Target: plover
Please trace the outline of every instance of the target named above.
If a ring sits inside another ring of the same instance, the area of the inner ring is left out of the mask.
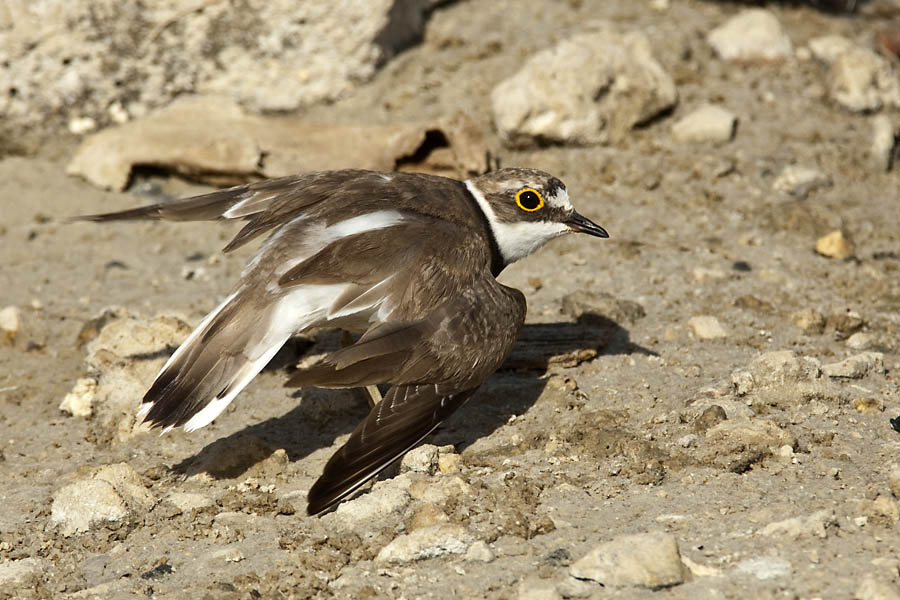
[[[286,385],[350,388],[388,384],[392,386],[329,461],[308,495],[308,514],[317,514],[334,506],[419,443],[474,394],[479,387],[507,358],[526,316],[525,295],[495,280],[504,267],[530,254],[554,238],[573,231],[606,238],[606,230],[573,210],[565,185],[557,178],[535,169],[507,168],[465,181],[423,174],[344,170],[318,172],[253,183],[179,201],[79,218],[92,221],[163,219],[174,221],[240,219],[247,222],[224,249],[226,253],[264,234],[268,234],[229,295],[209,313],[167,361],[145,395],[139,414],[154,427],[196,430],[213,421],[293,335],[313,327],[334,327],[362,334],[355,342],[330,354],[324,360],[291,376]]]

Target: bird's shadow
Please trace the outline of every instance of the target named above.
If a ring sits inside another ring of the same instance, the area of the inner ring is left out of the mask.
[[[524,325],[511,355],[500,369],[486,381],[469,403],[444,423],[428,440],[439,445],[453,444],[458,452],[507,423],[511,416],[523,414],[535,403],[543,391],[548,377],[541,377],[553,369],[571,366],[604,355],[633,354],[656,355],[652,351],[631,342],[628,331],[612,320],[596,313],[584,313],[575,321]],[[264,447],[284,449],[292,462],[302,459],[318,449],[331,446],[336,438],[353,430],[368,414],[368,406],[361,390],[337,390],[303,389],[292,394],[300,400],[296,407],[284,414],[247,427],[208,445],[199,453],[172,467],[176,473],[192,475],[203,471],[214,478],[239,478],[255,464],[265,459],[271,452],[259,452],[261,439]],[[337,348],[338,334],[324,331],[313,343],[306,337],[290,344],[269,364],[268,369],[291,369],[305,351],[320,352]],[[256,438],[249,444],[254,450],[246,453],[246,460],[237,460],[231,449],[242,446],[242,438]],[[231,455],[229,469],[222,471],[213,458],[226,450]]]

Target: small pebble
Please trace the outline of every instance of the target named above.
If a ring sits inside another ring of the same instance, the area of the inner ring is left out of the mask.
[[[824,316],[819,312],[812,308],[807,308],[795,312],[791,314],[791,318],[792,322],[807,334],[819,334],[824,331],[826,323]]]
[[[883,354],[876,352],[864,352],[839,362],[827,364],[822,366],[822,371],[826,376],[836,378],[862,378],[870,372],[883,372],[884,368],[883,363]]]
[[[734,134],[737,123],[737,117],[728,110],[714,105],[706,104],[695,110],[682,118],[673,125],[672,130],[673,137],[678,141],[687,143],[706,142],[723,143],[731,140]]]
[[[856,350],[865,350],[875,346],[876,337],[874,334],[862,332],[856,332],[849,337],[846,342],[847,347]]]
[[[848,258],[854,254],[854,244],[839,230],[835,230],[821,237],[817,240],[815,249],[818,254],[830,258],[835,258],[841,260]]]
[[[879,171],[889,171],[892,166],[895,154],[896,138],[896,131],[890,117],[884,114],[880,114],[873,117],[871,121],[872,131],[872,139],[870,149],[870,154],[873,167]]]
[[[0,310],[0,330],[2,330],[6,341],[10,343],[14,342],[21,324],[20,310],[15,306],[8,306]]]
[[[400,564],[452,554],[465,554],[475,540],[471,533],[459,524],[442,523],[427,527],[399,536],[381,549],[375,559],[377,563],[389,563]]]
[[[879,398],[865,397],[860,397],[852,399],[851,406],[857,411],[864,414],[877,414],[884,411],[885,408],[883,400]]]
[[[71,392],[64,397],[59,406],[60,410],[74,416],[86,418],[92,416],[93,412],[92,404],[97,390],[97,380],[92,378],[79,378],[76,383]]]
[[[694,334],[698,339],[705,340],[719,339],[727,337],[727,333],[716,317],[710,316],[695,316],[688,320],[688,325],[692,330]]]
[[[481,540],[478,540],[471,545],[465,555],[465,560],[469,561],[489,563],[493,561],[495,557],[487,543]]]
[[[807,197],[813,191],[830,187],[834,183],[829,175],[819,169],[795,165],[791,165],[784,168],[773,183],[773,189],[802,199]]]
[[[790,562],[779,557],[763,557],[744,560],[737,564],[736,568],[738,572],[754,576],[758,579],[765,580],[786,577],[792,574],[792,568]]]
[[[707,41],[713,48],[720,58],[724,60],[744,62],[764,62],[785,60],[791,57],[793,53],[792,42],[773,13],[763,9],[749,9],[741,12],[710,32],[707,37]]]
[[[662,533],[643,533],[632,535],[623,535],[596,547],[589,554],[572,564],[569,568],[570,575],[576,578],[594,581],[608,587],[623,587],[636,586],[656,589],[681,584],[684,580],[684,571],[676,539],[673,535]]]

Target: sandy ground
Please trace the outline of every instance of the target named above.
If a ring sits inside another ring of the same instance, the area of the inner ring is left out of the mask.
[[[281,363],[265,371],[213,425],[194,433],[141,434],[120,442],[99,420],[73,417],[59,411],[59,402],[88,371],[79,335],[90,320],[112,305],[143,317],[172,313],[195,325],[230,288],[252,248],[220,257],[233,224],[65,224],[65,216],[126,208],[148,200],[139,193],[108,194],[63,174],[75,142],[66,138],[50,143],[36,156],[0,160],[0,306],[19,306],[22,322],[15,338],[0,347],[0,598],[87,598],[523,597],[798,598],[900,598],[898,506],[890,475],[900,464],[900,436],[888,422],[900,412],[900,207],[897,172],[880,173],[864,159],[872,136],[867,117],[843,112],[809,90],[823,87],[827,70],[812,61],[743,66],[719,62],[703,39],[740,5],[674,1],[667,12],[651,11],[645,2],[526,2],[455,3],[433,14],[424,43],[400,56],[352,99],[308,111],[309,117],[358,123],[423,118],[463,109],[490,128],[489,91],[529,55],[598,17],[644,31],[679,87],[680,106],[611,147],[501,151],[502,164],[539,167],[565,180],[578,210],[609,229],[610,240],[570,236],[506,270],[501,279],[529,297],[529,324],[589,322],[598,356],[577,366],[502,370],[430,442],[454,447],[459,463],[432,474],[414,471],[384,480],[333,516],[305,517],[304,493],[367,408],[353,392],[283,389],[284,364],[335,342],[328,333],[294,346]],[[684,583],[661,589],[604,586],[571,578],[568,567],[597,546],[619,536],[647,532],[674,535],[684,565]],[[127,498],[128,516],[68,537],[51,519],[51,502],[63,487],[118,462],[133,468],[146,505]],[[479,552],[391,562],[375,559],[391,541],[436,522],[459,526]],[[722,146],[678,144],[669,133],[673,120],[709,99],[726,106],[740,117],[736,138]],[[880,22],[824,15],[809,8],[775,6],[773,10],[797,46],[829,31],[864,40]],[[800,200],[772,191],[773,179],[788,164],[818,167],[832,177],[833,185]],[[838,261],[814,253],[817,237],[840,228],[855,242],[855,256]],[[830,377],[819,368],[867,351],[880,353],[858,377]],[[135,188],[178,197],[207,189],[175,179],[154,177]],[[689,319],[714,315],[726,332],[721,339],[700,339]],[[366,497],[389,498],[396,492],[403,500],[361,516]],[[799,328],[796,312],[820,313],[823,327]],[[200,503],[193,511],[172,500],[188,492]],[[12,578],[13,560],[26,574]]]

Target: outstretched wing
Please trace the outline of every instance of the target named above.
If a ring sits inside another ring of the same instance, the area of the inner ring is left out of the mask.
[[[74,220],[102,222],[120,220],[156,220],[187,221],[233,219],[242,219],[248,222],[224,248],[226,253],[301,216],[324,217],[326,226],[345,218],[347,208],[352,205],[356,214],[364,214],[388,208],[413,208],[421,205],[420,197],[424,185],[440,187],[442,193],[460,193],[463,184],[453,180],[416,173],[382,173],[375,171],[348,169],[343,170],[315,172],[246,184],[182,200],[156,204],[118,212],[75,217]]]
[[[488,274],[473,279],[470,286],[418,321],[381,323],[371,328],[353,345],[334,353],[323,362],[293,376],[287,385],[313,385],[323,387],[352,387],[387,382],[394,384],[381,403],[377,404],[345,444],[328,462],[322,475],[310,491],[308,513],[314,514],[327,510],[420,442],[469,398],[487,377],[501,365],[511,350],[525,317],[525,300],[521,292],[501,285]]]

